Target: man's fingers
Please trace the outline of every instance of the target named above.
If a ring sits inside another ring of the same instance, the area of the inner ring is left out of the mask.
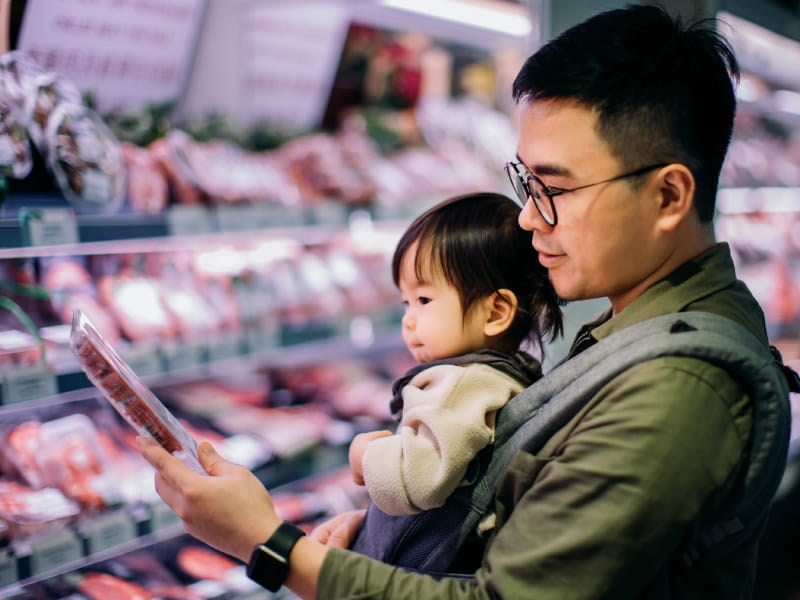
[[[200,477],[180,460],[149,439],[139,436],[137,442],[141,454],[156,470],[155,484],[157,492],[168,505],[178,512],[176,500],[180,498],[179,490],[187,486],[187,478]]]
[[[342,519],[335,523],[327,541],[327,545],[339,548],[349,548],[355,538],[364,517],[366,511],[360,510],[355,511],[350,511],[341,515]]]

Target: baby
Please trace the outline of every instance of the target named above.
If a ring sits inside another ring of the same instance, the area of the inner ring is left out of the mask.
[[[391,410],[399,422],[396,432],[380,431],[358,434],[350,444],[349,461],[355,482],[366,486],[373,504],[351,549],[391,562],[391,542],[384,526],[376,527],[375,518],[384,520],[441,507],[462,481],[477,453],[493,443],[495,414],[506,402],[541,376],[541,364],[521,348],[525,342],[538,346],[562,332],[560,303],[532,246],[531,234],[518,227],[519,206],[505,196],[493,193],[476,193],[448,199],[422,214],[409,226],[397,245],[392,262],[393,278],[400,291],[405,308],[402,324],[403,341],[419,364],[394,383]]]

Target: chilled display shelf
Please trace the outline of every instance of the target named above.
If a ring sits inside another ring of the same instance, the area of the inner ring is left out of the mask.
[[[741,215],[751,215],[761,213],[798,213],[798,198],[800,194],[800,187],[766,186],[753,186],[751,187],[727,187],[720,189],[717,202],[719,213],[726,215],[736,214]]]
[[[138,503],[87,517],[61,528],[15,542],[0,550],[0,598],[25,598],[25,587],[139,550],[150,548],[167,541],[190,540],[176,514],[159,499],[150,503]],[[347,446],[318,445],[287,457],[273,460],[252,472],[272,491],[275,498],[280,499],[284,489],[292,490],[300,482],[310,479],[309,474],[317,478],[336,471],[347,463]],[[226,600],[240,600],[246,598],[267,598],[272,597],[245,578],[243,571],[237,579],[244,589],[241,595],[225,595]],[[260,591],[262,595],[252,595]]]
[[[332,201],[305,211],[264,205],[212,207],[196,206],[176,206],[159,215],[77,215],[69,208],[52,206],[21,209],[19,215],[12,218],[0,218],[0,259],[51,256],[159,252],[193,249],[217,245],[236,245],[265,237],[295,239],[307,244],[320,243],[330,238],[331,233],[367,221],[391,227],[396,220],[405,220],[433,202],[427,199],[418,199],[394,210],[387,207],[349,208]]]
[[[183,528],[176,514],[163,503],[158,502],[153,504],[132,506],[87,518],[76,524],[18,542],[0,551],[0,597],[6,598],[26,585],[98,562],[184,534]]]
[[[296,329],[280,328],[273,331],[254,331],[244,335],[218,336],[207,342],[165,344],[158,347],[134,347],[119,352],[133,369],[150,386],[189,381],[219,373],[227,374],[248,372],[265,365],[278,368],[311,364],[337,356],[359,357],[403,347],[399,332],[400,312],[388,311],[383,314],[346,319],[337,324],[330,323]],[[15,369],[0,375],[0,412],[20,409],[25,410],[37,405],[60,403],[84,399],[96,393],[74,358],[62,355],[57,366],[41,366]]]

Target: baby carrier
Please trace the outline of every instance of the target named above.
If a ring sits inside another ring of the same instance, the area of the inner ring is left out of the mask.
[[[727,552],[762,524],[765,511],[780,482],[787,458],[790,424],[789,391],[800,391],[800,382],[796,373],[784,365],[776,348],[761,351],[762,345],[747,329],[727,318],[703,312],[685,312],[656,317],[612,334],[556,368],[509,401],[497,414],[495,442],[478,454],[469,467],[464,481],[441,507],[413,515],[392,518],[371,503],[352,549],[406,569],[435,575],[472,573],[479,567],[484,544],[476,536],[477,525],[490,511],[495,491],[512,458],[520,449],[534,454],[606,384],[633,365],[662,356],[696,357],[724,369],[740,382],[754,402],[753,427],[744,480],[712,523],[704,523],[692,542],[681,550],[681,558],[690,566],[702,556],[710,557]]]

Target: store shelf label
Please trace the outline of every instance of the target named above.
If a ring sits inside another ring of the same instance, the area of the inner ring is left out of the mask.
[[[215,215],[218,229],[223,232],[229,232],[250,231],[259,229],[264,227],[265,219],[262,212],[259,207],[250,205],[240,205],[236,206],[220,206],[215,209]]]
[[[237,357],[241,355],[243,343],[242,338],[239,334],[221,334],[212,341],[209,342],[208,351],[208,358],[209,362],[219,361]]]
[[[171,236],[196,235],[205,234],[213,232],[214,228],[211,216],[207,209],[201,206],[191,205],[174,205],[167,211],[167,222]]]
[[[11,585],[17,582],[19,578],[17,567],[17,561],[15,556],[8,550],[0,551],[0,588]]]
[[[176,513],[167,505],[161,502],[158,502],[151,505],[151,519],[150,523],[152,532],[155,532],[172,527],[181,523],[180,519]]]
[[[38,399],[56,395],[58,390],[56,375],[42,367],[33,367],[31,368],[18,368],[11,372],[4,373],[2,377],[0,404],[6,405]]]
[[[259,327],[248,328],[245,335],[247,350],[250,354],[257,354],[275,350],[280,344],[280,331],[278,326],[263,326]]]
[[[302,211],[295,207],[291,207],[276,203],[266,203],[259,206],[259,221],[263,228],[271,228],[303,225],[305,220]]]
[[[37,540],[32,543],[31,562],[31,575],[37,575],[55,569],[63,569],[65,564],[80,560],[83,556],[83,548],[80,539],[72,531],[62,530],[61,532]]]
[[[126,512],[114,512],[94,517],[87,521],[81,530],[86,542],[88,554],[94,554],[119,545],[134,539],[137,534],[135,523]]]
[[[161,362],[157,353],[151,348],[135,348],[120,352],[123,358],[137,375],[141,377],[144,376],[154,375],[162,372]]]
[[[73,210],[65,208],[26,208],[21,210],[21,216],[23,227],[23,238],[26,245],[35,246],[74,244],[78,243],[79,239],[77,221]]]
[[[311,210],[311,219],[312,223],[322,225],[330,225],[343,226],[347,224],[348,218],[348,209],[342,202],[335,200],[324,200],[315,204]]]
[[[164,361],[164,370],[170,372],[199,367],[206,362],[208,348],[205,344],[185,343],[166,343],[162,345],[161,350]]]

